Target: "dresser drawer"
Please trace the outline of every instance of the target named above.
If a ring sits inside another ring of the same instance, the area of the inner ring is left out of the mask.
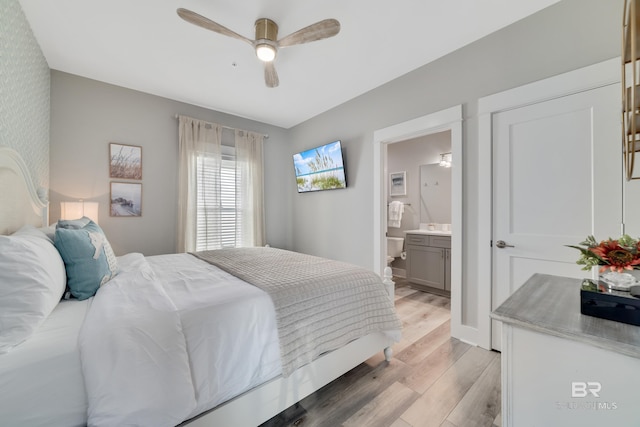
[[[441,248],[451,248],[451,236],[436,236],[432,235],[412,234],[406,234],[406,244],[410,245],[423,246],[429,246]]]
[[[411,245],[426,246],[430,246],[430,240],[428,235],[412,234],[407,234],[406,237],[406,244]]]
[[[451,248],[451,237],[447,236],[429,236],[430,238],[430,246],[442,248]]]

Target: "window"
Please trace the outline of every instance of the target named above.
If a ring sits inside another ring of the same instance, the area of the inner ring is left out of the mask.
[[[196,251],[242,246],[242,232],[241,228],[242,220],[240,193],[236,191],[238,174],[237,173],[235,151],[234,147],[222,146],[222,157],[220,161],[212,156],[202,155],[197,156],[197,192]]]
[[[264,246],[264,226],[262,154],[263,135],[243,130],[224,128],[218,124],[206,122],[179,115],[179,142],[178,223],[176,245],[178,253],[235,247]]]

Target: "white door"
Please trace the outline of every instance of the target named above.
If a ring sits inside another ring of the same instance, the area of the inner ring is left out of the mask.
[[[620,131],[620,85],[610,85],[599,88],[494,114],[493,119],[493,265],[492,310],[496,308],[534,273],[541,273],[574,277],[590,277],[590,273],[582,270],[576,263],[580,252],[564,246],[581,242],[590,234],[600,239],[619,235],[622,218],[622,173]],[[499,351],[501,335],[499,322],[492,321],[492,346]]]

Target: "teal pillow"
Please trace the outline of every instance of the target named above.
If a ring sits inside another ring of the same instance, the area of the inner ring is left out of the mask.
[[[117,272],[117,260],[109,243],[101,228],[89,219],[85,225],[78,227],[77,223],[71,224],[59,223],[56,229],[54,243],[64,261],[67,278],[67,285],[72,295],[78,299],[83,300],[95,295],[99,287],[115,276]]]
[[[82,229],[92,220],[87,217],[82,216],[82,218],[70,220],[59,220],[56,225],[56,228],[73,229]]]

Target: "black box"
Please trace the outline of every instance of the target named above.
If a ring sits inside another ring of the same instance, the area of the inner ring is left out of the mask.
[[[587,315],[629,324],[633,325],[640,326],[640,298],[633,297],[629,292],[610,290],[607,285],[602,282],[595,282],[591,280],[584,280],[582,284],[580,292],[581,302],[581,313]]]

